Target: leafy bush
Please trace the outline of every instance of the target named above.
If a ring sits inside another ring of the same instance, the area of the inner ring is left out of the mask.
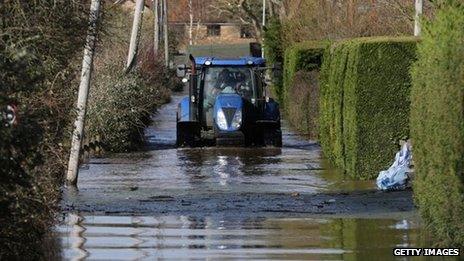
[[[298,71],[294,76],[292,87],[288,92],[288,101],[286,109],[287,119],[291,125],[301,133],[305,135],[310,139],[317,140],[318,138],[319,102],[319,70],[315,70],[311,71]]]
[[[166,102],[170,94],[160,81],[158,84],[148,83],[139,72],[133,72],[128,74],[124,74],[119,67],[109,65],[105,68],[101,68],[100,73],[91,91],[89,103],[88,119],[89,123],[86,132],[87,137],[92,141],[98,141],[98,145],[107,151],[118,152],[126,151],[135,149],[140,145],[143,140],[143,130],[149,122],[149,117],[157,107]]]
[[[409,105],[410,77],[408,72],[410,65],[415,59],[416,40],[412,38],[381,38],[362,38],[341,42],[333,46],[334,50],[329,62],[324,68],[321,96],[321,137],[324,137],[321,143],[329,159],[339,167],[343,168],[351,176],[362,179],[372,178],[391,163],[391,159],[398,149],[397,141],[408,136],[409,126]]]
[[[60,178],[67,159],[68,144],[62,141],[69,138],[66,128],[69,124],[74,95],[77,66],[76,54],[80,55],[83,49],[88,19],[86,11],[89,6],[88,1],[72,1],[68,0],[48,1],[5,1],[0,6],[0,29],[2,36],[0,40],[0,106],[2,110],[7,103],[14,102],[18,104],[19,124],[11,128],[0,127],[0,227],[0,259],[13,259],[20,255],[22,259],[38,259],[41,255],[41,240],[53,222],[53,216],[59,195]]]
[[[343,108],[343,88],[348,57],[348,50],[347,45],[342,42],[340,43],[335,43],[327,49],[324,54],[324,61],[321,67],[320,85],[319,122],[319,138],[324,155],[335,165],[343,170],[344,167],[344,150],[342,136],[343,138],[343,120],[342,116]]]
[[[170,95],[169,89],[176,89],[179,84],[178,78],[165,68],[163,59],[154,55],[152,41],[151,36],[150,17],[145,16],[142,31],[141,47],[138,56],[137,65],[131,73],[124,73],[124,63],[127,54],[131,22],[131,18],[123,8],[115,7],[107,13],[106,33],[101,40],[101,47],[96,54],[95,61],[96,65],[93,82],[90,92],[85,135],[90,148],[98,147],[111,152],[123,152],[135,149],[143,142],[143,130],[149,123],[151,114],[155,112],[156,108],[167,101]]]
[[[319,87],[318,80],[319,70],[322,63],[322,58],[326,42],[304,42],[293,45],[286,49],[285,54],[285,58],[283,90],[281,93],[285,110],[290,124],[303,133],[308,134],[310,138],[317,139],[318,127]]]
[[[411,135],[413,143],[416,174],[414,185],[415,198],[422,216],[427,228],[438,240],[441,246],[464,247],[464,181],[463,177],[464,169],[464,64],[464,6],[456,2],[454,5],[448,6],[437,12],[436,18],[432,21],[425,23],[422,40],[418,47],[418,60],[414,65],[412,71],[413,84],[411,94]]]
[[[283,87],[282,96],[285,105],[288,99],[287,95],[292,86],[293,82],[293,77],[297,71],[307,71],[318,70],[322,63],[322,57],[326,44],[323,42],[304,42],[295,44],[291,46],[285,50],[284,65],[284,72]]]
[[[274,17],[269,20],[264,32],[264,47],[266,60],[269,65],[279,63],[283,64],[283,53],[282,30],[280,20]],[[275,96],[281,101],[282,95],[282,88],[283,80],[281,75],[276,75],[278,76],[273,78],[273,91]]]
[[[0,106],[2,110],[9,103],[18,103],[19,125],[10,128],[0,127],[0,260],[14,260],[19,258],[28,260],[51,259],[48,255],[53,251],[42,244],[45,235],[53,224],[59,198],[62,176],[69,156],[70,126],[74,118],[73,107],[75,103],[78,76],[88,23],[88,12],[90,1],[54,0],[56,1],[37,0],[35,1],[4,1],[0,5]],[[153,61],[144,63],[142,58],[139,71],[124,78],[121,73],[128,48],[112,44],[122,39],[127,45],[127,28],[131,25],[127,21],[128,15],[117,8],[110,9],[126,19],[122,25],[117,23],[107,35],[112,38],[105,46],[99,45],[95,67],[95,83],[106,88],[107,93],[100,93],[104,97],[118,97],[110,101],[99,98],[104,104],[120,110],[134,109],[137,115],[146,115],[135,119],[147,121],[146,111],[150,110],[170,93],[163,88],[157,89],[160,85],[173,82],[169,79],[172,74],[162,68],[160,75],[150,72],[150,66],[156,66]],[[98,82],[99,77],[111,79],[108,83]],[[105,121],[114,124],[115,114],[109,114],[111,120]],[[108,88],[116,84],[118,93]],[[112,14],[108,13],[108,21],[113,21]],[[92,92],[100,90],[92,85]],[[130,100],[122,100],[125,94]],[[131,117],[138,117],[133,114],[125,114]],[[101,69],[106,74],[98,74]],[[114,80],[112,76],[119,76]]]

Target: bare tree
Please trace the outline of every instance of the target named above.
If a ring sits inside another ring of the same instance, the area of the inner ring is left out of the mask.
[[[259,0],[219,0],[209,7],[217,12],[219,16],[223,17],[224,16],[232,20],[236,20],[240,21],[244,25],[251,25],[254,31],[256,39],[261,40],[263,28],[261,22],[262,2]]]
[[[193,10],[193,5],[192,0],[188,0],[189,16],[190,20],[189,21],[189,45],[192,45],[193,43],[193,21],[194,17]]]

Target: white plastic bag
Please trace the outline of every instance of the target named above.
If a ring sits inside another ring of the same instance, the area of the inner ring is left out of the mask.
[[[380,190],[398,190],[406,188],[407,183],[408,179],[408,175],[411,171],[410,167],[412,156],[411,145],[409,141],[403,144],[401,150],[396,154],[394,162],[388,170],[380,172],[377,178],[377,185]]]

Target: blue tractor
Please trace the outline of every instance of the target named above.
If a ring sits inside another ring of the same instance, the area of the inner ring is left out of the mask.
[[[177,116],[177,146],[182,147],[187,146],[192,147],[207,144],[214,144],[220,146],[269,146],[282,147],[282,141],[281,122],[279,104],[268,96],[268,92],[265,81],[265,62],[264,58],[249,57],[230,59],[223,59],[212,57],[196,57],[190,56],[190,65],[179,69],[186,71],[188,76],[189,96],[182,99],[178,105]]]

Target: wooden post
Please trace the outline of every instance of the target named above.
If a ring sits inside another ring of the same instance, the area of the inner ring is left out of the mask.
[[[421,34],[421,26],[420,21],[423,11],[423,0],[415,0],[415,21],[414,32],[414,36],[420,36]]]
[[[163,0],[163,15],[164,39],[165,58],[165,66],[168,67],[169,67],[169,48],[168,29],[168,4],[167,0]]]
[[[92,0],[89,18],[89,26],[82,65],[81,80],[79,87],[77,106],[77,117],[75,123],[75,129],[72,136],[72,142],[68,167],[66,179],[66,185],[77,186],[80,150],[84,134],[84,127],[87,103],[89,91],[91,77],[93,66],[93,60],[97,35],[97,31],[100,9],[100,0]]]
[[[131,36],[128,57],[127,62],[125,70],[127,72],[129,72],[136,63],[136,59],[138,50],[138,46],[140,33],[140,29],[142,25],[143,12],[144,8],[144,0],[137,0],[134,13],[134,17]]]
[[[159,4],[159,0],[154,0],[153,3],[154,23],[154,50],[155,58],[157,55],[159,50],[160,36],[160,23]]]

